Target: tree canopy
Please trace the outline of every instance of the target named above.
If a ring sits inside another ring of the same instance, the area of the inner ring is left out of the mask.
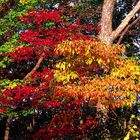
[[[4,0],[0,2],[0,54],[0,126],[1,132],[0,137],[5,140],[12,139],[18,140],[27,139],[31,140],[68,139],[122,139],[126,140],[133,139],[138,139],[140,135],[139,130],[139,104],[140,82],[140,68],[138,52],[139,46],[139,19],[140,1],[122,0],[106,0],[102,1],[94,0],[80,1],[72,0],[68,1],[64,0],[13,0]],[[129,43],[131,39],[134,43]],[[125,10],[123,6],[127,7]]]

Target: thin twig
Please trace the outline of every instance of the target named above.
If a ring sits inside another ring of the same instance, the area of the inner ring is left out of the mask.
[[[35,72],[40,66],[40,65],[43,60],[45,53],[42,53],[37,63],[33,69],[32,68],[31,72],[28,73],[24,78],[25,80],[32,76]]]
[[[127,26],[122,33],[117,43],[119,45],[121,42],[127,31],[133,26],[140,20],[140,15],[139,17],[135,19],[132,23]]]

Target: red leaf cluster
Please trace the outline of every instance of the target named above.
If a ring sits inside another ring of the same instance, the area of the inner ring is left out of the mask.
[[[88,30],[92,30],[93,28],[91,25],[89,26],[77,24],[71,24],[62,20],[61,19],[61,14],[59,11],[55,11],[47,12],[44,10],[35,10],[37,11],[32,11],[30,12],[26,15],[20,17],[20,21],[21,19],[25,24],[29,25],[31,24],[32,25],[32,29],[28,29],[24,31],[20,34],[20,41],[25,44],[28,44],[28,48],[27,46],[25,46],[21,48],[15,48],[15,50],[9,54],[6,55],[9,56],[14,60],[18,61],[25,60],[34,59],[38,59],[42,53],[45,53],[45,57],[48,58],[49,56],[53,56],[53,52],[55,45],[56,45],[67,39],[86,39],[90,38],[90,37],[86,35],[86,36],[82,34],[83,31]],[[54,24],[53,27],[45,27],[44,22],[51,22],[52,20]]]
[[[53,78],[53,71],[45,69],[44,68],[43,72],[38,72],[34,73],[32,80],[27,84],[18,84],[17,87],[16,87],[12,89],[5,89],[2,93],[2,97],[0,98],[0,102],[4,104],[6,105],[4,106],[13,106],[15,108],[19,106],[22,108],[27,107],[29,108],[31,105],[32,107],[39,106],[37,107],[42,106],[46,107],[45,106],[47,105],[43,105],[46,101],[50,95],[47,95],[47,93],[50,88],[50,83],[53,81],[51,81]],[[42,103],[41,99],[44,98],[44,100]],[[26,106],[25,104],[26,101]]]
[[[59,11],[55,11],[47,12],[43,9],[41,10],[36,10],[38,11],[34,10],[30,11],[27,15],[23,16],[20,17],[21,20],[26,24],[28,24],[32,22],[37,23],[35,24],[39,25],[43,22],[48,21],[46,20],[53,21],[57,22],[57,23],[61,21],[61,16]]]

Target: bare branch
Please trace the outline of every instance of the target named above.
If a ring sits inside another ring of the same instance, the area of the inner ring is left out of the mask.
[[[116,30],[112,32],[111,36],[113,39],[113,40],[117,38],[119,35],[124,29],[128,24],[131,19],[140,9],[140,0],[136,5],[129,13],[117,28]]]
[[[127,31],[139,21],[140,21],[140,15],[139,17],[135,19],[132,23],[127,26],[122,33],[117,43],[119,45],[121,42]]]
[[[27,74],[24,79],[26,80],[27,79],[34,74],[36,70],[40,67],[40,65],[43,60],[45,53],[42,53],[37,63],[33,69],[32,70],[32,71]]]

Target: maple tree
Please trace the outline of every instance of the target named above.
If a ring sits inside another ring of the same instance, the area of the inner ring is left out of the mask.
[[[8,57],[12,60],[9,61],[15,61],[20,62],[18,61],[33,60],[38,60],[36,67],[36,68],[26,75],[25,80],[23,83],[19,83],[14,85],[14,86],[9,85],[9,89],[8,87],[2,91],[1,96],[1,101],[2,107],[1,111],[7,113],[9,113],[17,110],[24,110],[38,108],[43,108],[43,106],[47,109],[56,108],[60,106],[62,104],[60,99],[55,100],[53,97],[53,93],[48,92],[48,96],[46,92],[50,90],[53,90],[54,86],[51,87],[50,84],[54,84],[53,81],[53,73],[56,71],[53,69],[47,69],[43,68],[38,72],[36,72],[37,68],[39,68],[41,63],[43,59],[48,59],[52,57],[54,48],[56,45],[66,39],[70,39],[75,40],[76,38],[87,39],[90,37],[86,36],[85,36],[80,33],[81,30],[88,30],[88,27],[87,27],[83,25],[72,25],[68,23],[63,22],[61,19],[59,11],[46,12],[43,10],[39,10],[37,11],[30,11],[27,15],[20,17],[23,22],[28,25],[28,24],[33,23],[32,27],[33,29],[32,30],[28,29],[21,33],[20,41],[29,44],[28,46],[18,46],[13,49],[13,51],[7,54],[3,52],[2,56],[7,57]],[[10,117],[12,119],[11,114]],[[27,79],[27,84],[26,82]]]
[[[10,51],[1,53],[1,57],[8,59],[9,63],[15,62],[22,65],[25,61],[27,65],[33,62],[33,66],[28,71],[25,66],[23,75],[21,76],[21,80],[5,81],[0,92],[0,112],[2,117],[7,116],[6,128],[4,140],[9,139],[9,129],[12,122],[13,118],[19,119],[22,124],[26,127],[22,130],[26,137],[26,139],[30,139],[73,138],[77,139],[88,138],[98,138],[93,134],[107,122],[106,117],[108,113],[119,108],[127,107],[131,107],[136,99],[136,93],[140,91],[140,68],[138,63],[135,59],[126,57],[125,54],[125,46],[121,45],[107,45],[99,41],[98,39],[86,34],[86,32],[95,30],[93,26],[82,24],[78,20],[74,22],[68,22],[67,17],[63,15],[62,9],[49,11],[42,9],[35,10],[31,10],[26,14],[19,17],[19,21],[23,22],[26,28],[19,33],[18,46],[14,46]],[[42,115],[48,122],[40,122]],[[29,117],[25,122],[27,124],[23,124],[27,116]],[[19,1],[24,4],[27,1]],[[107,136],[100,136],[104,139]]]

